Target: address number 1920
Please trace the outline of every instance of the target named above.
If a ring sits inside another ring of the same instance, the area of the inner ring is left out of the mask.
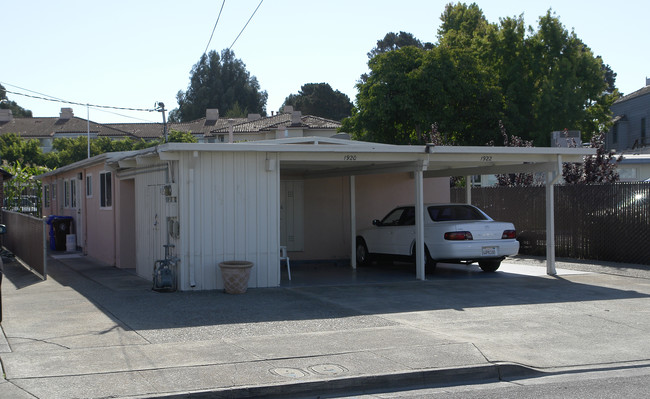
[[[344,155],[344,161],[356,161],[357,159],[357,155]]]

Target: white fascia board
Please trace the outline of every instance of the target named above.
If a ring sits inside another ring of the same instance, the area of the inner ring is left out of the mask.
[[[597,149],[589,148],[577,148],[555,147],[503,147],[481,146],[430,146],[426,146],[429,154],[456,154],[460,153],[473,154],[487,153],[496,154],[507,154],[511,153],[528,154],[553,155],[578,155],[583,156],[594,155]]]
[[[424,178],[458,176],[485,175],[496,174],[519,173],[532,173],[554,171],[557,169],[557,162],[541,162],[539,163],[513,164],[507,164],[487,166],[460,167],[456,168],[451,168],[449,167],[436,169],[434,165],[430,164],[429,168],[430,169],[424,172]]]
[[[430,157],[429,159],[431,163],[444,162],[457,162],[461,159],[466,162],[470,162],[479,165],[492,166],[502,162],[510,163],[515,162],[527,163],[538,162],[557,162],[559,156],[562,162],[582,162],[585,156],[595,155],[596,150],[589,148],[556,148],[504,147],[430,147],[429,152]]]
[[[203,151],[226,152],[243,152],[247,151],[258,152],[302,152],[309,153],[332,152],[362,152],[373,153],[377,152],[394,153],[425,153],[425,146],[401,146],[372,143],[354,142],[336,139],[336,141],[341,143],[325,143],[311,144],[283,142],[279,143],[274,140],[268,140],[240,143],[170,143],[159,146],[159,153],[175,151]]]
[[[342,162],[347,164],[351,164],[365,162],[412,162],[418,160],[427,160],[427,155],[423,153],[406,153],[384,152],[360,152],[347,150],[349,151],[329,151],[307,152],[279,152],[279,158],[281,162],[284,161],[290,162],[295,161],[314,162],[325,161]]]
[[[100,154],[68,165],[66,165],[51,171],[34,177],[36,179],[41,179],[45,177],[53,176],[73,170],[86,168],[92,166],[102,163],[108,163],[116,159],[134,153],[131,151],[126,151],[124,152],[112,152]]]

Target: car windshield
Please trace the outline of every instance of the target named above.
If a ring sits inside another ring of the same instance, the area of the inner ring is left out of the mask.
[[[428,207],[428,212],[432,220],[436,222],[445,221],[468,220],[489,220],[486,216],[477,209],[471,206],[465,205],[437,205]]]

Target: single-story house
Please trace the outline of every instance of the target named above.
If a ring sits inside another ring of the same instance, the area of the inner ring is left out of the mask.
[[[303,137],[239,143],[170,143],[135,152],[105,154],[69,165],[40,176],[44,186],[43,215],[71,215],[75,220],[76,243],[88,255],[118,267],[135,268],[137,275],[150,279],[155,261],[164,257],[164,245],[174,245],[173,254],[179,258],[178,285],[181,290],[205,290],[222,288],[218,263],[228,259],[254,262],[249,287],[274,287],[280,285],[280,246],[286,246],[292,260],[349,260],[354,268],[354,239],[356,232],[397,205],[414,204],[421,209],[424,202],[449,202],[449,176],[491,173],[548,171],[550,185],[552,172],[560,170],[562,161],[578,162],[593,151],[586,149],[562,148],[462,147],[402,146],[313,137]],[[424,279],[424,240],[417,240],[417,278]]]
[[[167,123],[167,133],[173,130],[190,133],[201,143],[256,141],[261,140],[295,137],[336,137],[340,122],[310,115],[305,115],[287,105],[282,112],[265,117],[258,114],[250,114],[244,118],[221,118],[218,109],[207,109],[205,117],[189,122]],[[75,116],[72,108],[62,108],[59,117],[14,118],[10,110],[0,110],[0,135],[11,133],[19,134],[23,139],[38,139],[43,152],[52,151],[54,138],[68,138],[87,137],[91,139],[105,137],[115,140],[127,138],[149,141],[164,138],[164,128],[162,123],[116,123],[100,124]]]

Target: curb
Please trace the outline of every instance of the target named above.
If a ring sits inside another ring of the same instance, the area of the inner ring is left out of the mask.
[[[449,386],[472,383],[498,382],[505,378],[540,375],[544,373],[528,367],[515,364],[491,364],[489,365],[425,370],[354,377],[295,383],[273,385],[240,387],[191,392],[166,394],[150,396],[140,396],[140,398],[163,398],[168,399],[195,398],[225,398],[234,399],[255,397],[271,399],[278,398],[298,398],[308,396],[321,396],[366,394],[438,386]]]

